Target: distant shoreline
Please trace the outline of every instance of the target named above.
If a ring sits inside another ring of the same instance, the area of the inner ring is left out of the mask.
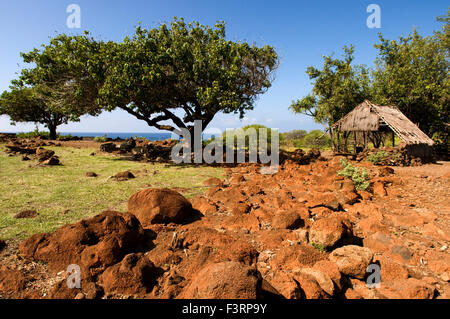
[[[124,140],[128,138],[145,138],[151,141],[159,141],[169,139],[171,138],[178,139],[176,135],[173,138],[171,133],[160,133],[156,132],[148,133],[126,132],[57,132],[62,136],[69,136],[79,137],[85,139],[92,139],[99,136],[101,137],[106,136],[106,138],[114,140]],[[17,134],[23,132],[0,132],[0,134]],[[206,139],[210,138],[212,136],[209,134],[204,134],[203,138]]]

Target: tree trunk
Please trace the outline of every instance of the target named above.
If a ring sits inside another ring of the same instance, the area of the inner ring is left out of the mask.
[[[48,128],[50,133],[50,139],[52,140],[56,140],[57,136],[57,130],[56,132],[57,126],[55,125],[50,124],[49,126],[48,124]]]

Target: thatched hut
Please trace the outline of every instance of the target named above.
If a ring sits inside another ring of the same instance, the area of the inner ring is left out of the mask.
[[[395,106],[379,106],[365,100],[333,125],[333,137],[338,138],[333,148],[337,152],[347,152],[347,144],[352,132],[353,134],[354,150],[357,152],[362,149],[366,149],[369,141],[373,143],[374,147],[379,147],[386,133],[392,133],[392,145],[395,146],[395,134],[405,143],[410,155],[421,158],[431,156],[433,141],[412,122]]]

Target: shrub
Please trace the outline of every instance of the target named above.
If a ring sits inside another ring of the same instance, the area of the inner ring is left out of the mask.
[[[292,131],[291,131],[281,134],[286,140],[300,140],[304,138],[307,134],[307,131],[303,130],[294,130]]]
[[[215,142],[219,139],[223,140],[222,141],[224,146],[231,147],[236,150],[238,138],[243,136],[247,133],[246,131],[253,128],[256,132],[256,141],[259,150],[259,142],[260,134],[259,129],[267,129],[267,148],[270,149],[271,145],[271,140],[272,130],[262,125],[254,124],[256,125],[250,125],[243,127],[239,129],[229,130],[225,131],[222,135],[216,138],[211,138],[205,142],[206,145]],[[250,142],[250,137],[246,134],[244,141],[244,148],[249,150]],[[234,135],[234,140],[233,145],[227,145],[227,134]]]
[[[322,131],[318,130],[311,130],[302,140],[302,142],[303,146],[313,148],[311,147],[321,148],[330,147],[332,143],[330,138],[327,134]]]
[[[102,142],[102,143],[107,141],[107,137],[106,134],[103,136],[96,136],[94,139],[95,142]]]
[[[19,138],[35,138],[39,137],[42,139],[49,139],[50,137],[50,133],[45,131],[41,131],[35,130],[36,131],[28,132],[22,132],[15,135]]]
[[[327,250],[325,245],[312,242],[311,245],[316,249],[321,252],[326,252]]]
[[[373,153],[371,154],[367,157],[367,161],[371,162],[375,165],[377,165],[383,161],[383,160],[389,156],[389,154],[383,151],[378,151],[377,153]]]
[[[366,190],[370,185],[369,180],[368,182],[369,176],[369,175],[366,169],[358,167],[355,167],[350,164],[347,159],[344,159],[340,161],[340,163],[343,168],[342,170],[338,171],[338,175],[347,177],[348,178],[352,179],[356,189],[359,190]]]

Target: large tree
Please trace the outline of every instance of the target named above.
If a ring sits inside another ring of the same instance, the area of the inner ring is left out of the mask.
[[[242,119],[246,111],[253,109],[256,97],[267,90],[271,85],[273,73],[277,66],[278,59],[274,49],[269,46],[257,47],[244,43],[225,40],[225,24],[219,23],[213,28],[194,22],[188,24],[175,18],[169,25],[163,24],[159,28],[149,29],[137,27],[135,35],[118,44],[111,52],[111,64],[106,73],[106,79],[99,95],[106,105],[106,110],[122,109],[156,128],[175,132],[184,127],[192,132],[194,120],[201,120],[204,129],[218,112],[231,113],[238,113]]]
[[[450,61],[449,50],[450,35],[449,30],[449,13],[437,20],[445,23],[442,31],[436,32],[431,36],[423,37],[415,30],[406,37],[401,36],[398,40],[389,40],[379,35],[380,42],[374,46],[379,50],[373,75],[374,101],[380,104],[394,104],[409,118],[420,127],[423,131],[431,136],[435,133],[439,133],[445,130],[445,123],[449,122],[450,89],[449,72],[449,65]]]
[[[36,88],[22,87],[11,86],[11,91],[4,91],[0,96],[0,114],[9,116],[13,125],[17,122],[30,122],[42,124],[49,129],[51,139],[56,139],[57,135],[57,127],[62,124],[68,123],[71,117],[71,116],[54,110],[49,106],[42,93],[38,93]]]
[[[362,65],[352,65],[354,58],[354,46],[346,47],[345,45],[342,59],[336,58],[332,56],[324,56],[322,69],[320,70],[312,66],[308,67],[306,72],[310,79],[314,81],[311,93],[298,100],[292,102],[289,108],[295,113],[299,113],[313,117],[315,122],[323,124],[327,129],[331,135],[331,126],[342,117],[354,108],[358,104],[370,97],[370,81],[368,69]]]
[[[183,19],[176,19],[168,25],[163,24],[157,28],[147,29],[138,26],[134,35],[126,38],[121,42],[109,42],[97,41],[87,35],[72,37],[61,35],[53,39],[50,44],[40,51],[36,50],[27,55],[28,62],[35,62],[37,67],[21,76],[26,79],[30,79],[30,84],[43,82],[55,84],[50,87],[56,96],[66,97],[63,104],[72,110],[86,109],[89,105],[82,105],[83,98],[72,101],[71,96],[87,97],[94,110],[101,108],[107,110],[122,109],[153,127],[178,133],[184,128],[192,132],[194,120],[200,120],[204,130],[218,112],[236,113],[243,117],[246,111],[251,110],[258,95],[266,91],[271,85],[274,72],[278,64],[278,58],[274,48],[267,46],[258,47],[247,43],[225,40],[225,23],[219,23],[213,28],[194,22],[186,24]],[[68,86],[68,90],[57,90],[62,85]],[[60,81],[48,81],[55,78]]]
[[[96,58],[102,56],[110,43],[97,42],[86,33],[84,35],[76,36],[59,35],[51,40],[48,45],[42,45],[43,49],[35,49],[27,53],[21,53],[24,62],[33,66],[22,70],[19,78],[11,81],[10,91],[5,91],[0,97],[0,113],[10,116],[12,123],[21,122],[31,122],[43,124],[49,129],[51,139],[56,138],[57,134],[56,130],[59,125],[66,124],[70,121],[79,121],[81,116],[86,114],[95,116],[101,113],[101,108],[97,103],[99,87],[103,82],[102,71],[105,67],[103,60]]]

